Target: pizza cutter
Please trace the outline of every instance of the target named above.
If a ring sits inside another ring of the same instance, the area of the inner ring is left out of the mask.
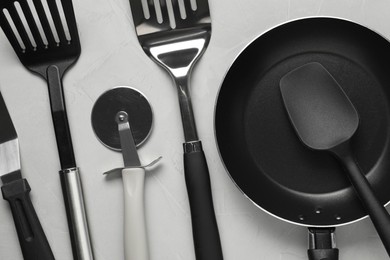
[[[107,147],[113,150],[122,152],[124,163],[124,167],[114,169],[104,174],[109,174],[117,172],[121,172],[123,178],[124,196],[124,247],[126,260],[148,260],[149,256],[145,222],[144,195],[145,168],[153,165],[162,158],[160,157],[147,165],[142,165],[138,156],[137,149],[147,138],[150,134],[152,127],[153,113],[150,105],[145,96],[135,89],[128,87],[116,87],[102,94],[95,103],[92,112],[92,125],[97,138]]]

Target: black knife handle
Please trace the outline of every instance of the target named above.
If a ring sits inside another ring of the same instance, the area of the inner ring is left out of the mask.
[[[184,170],[187,189],[191,213],[192,227],[196,259],[199,260],[222,260],[223,257],[219,233],[214,210],[211,188],[209,173],[205,155],[202,149],[200,140],[199,142],[184,143]]]
[[[29,196],[31,189],[26,179],[19,179],[5,184],[1,187],[3,198],[9,202],[14,220],[24,260],[53,260],[55,259],[49,244]]]

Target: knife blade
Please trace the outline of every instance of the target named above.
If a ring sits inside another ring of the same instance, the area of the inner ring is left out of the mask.
[[[3,199],[9,202],[16,229],[23,256],[25,260],[54,260],[54,256],[29,196],[31,189],[27,180],[22,178],[20,160],[18,137],[5,103],[0,91],[0,178],[3,184],[1,188]]]

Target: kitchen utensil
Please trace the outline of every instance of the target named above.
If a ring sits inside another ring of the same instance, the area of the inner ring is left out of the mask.
[[[165,68],[171,76],[177,88],[185,141],[184,146],[184,166],[186,182],[191,212],[192,226],[196,258],[200,260],[209,259],[223,259],[219,234],[214,211],[209,173],[206,159],[197,133],[190,96],[189,85],[192,68],[204,52],[209,42],[211,34],[211,25],[208,1],[204,0],[192,1],[188,0],[180,1],[152,1],[130,0],[130,4],[135,27],[139,42],[147,55],[158,64]]]
[[[106,146],[111,149],[122,152],[124,163],[124,168],[119,168],[109,172],[122,172],[124,191],[124,225],[125,229],[124,234],[124,247],[126,260],[149,260],[149,255],[145,220],[144,195],[145,167],[151,166],[142,166],[138,156],[136,147],[142,144],[150,134],[152,127],[153,116],[151,108],[146,98],[138,91],[132,88],[126,87],[117,87],[104,93],[99,97],[94,106],[92,112],[92,125],[95,133],[99,140]]]
[[[54,256],[32,203],[29,194],[31,190],[30,186],[27,180],[23,178],[21,172],[19,148],[18,137],[3,98],[0,91],[0,178],[3,184],[1,188],[3,198],[9,202],[23,256],[25,260],[34,260],[38,259],[47,260],[54,260]]]
[[[353,105],[338,83],[332,76],[320,63],[314,62],[304,65],[290,72],[281,79],[280,84],[280,88],[285,106],[291,122],[297,134],[302,142],[308,147],[317,150],[331,152],[340,162],[344,168],[357,194],[370,217],[388,253],[390,253],[390,218],[386,210],[377,199],[375,194],[356,161],[350,146],[351,139],[358,128],[359,122],[359,116]]]
[[[355,222],[367,216],[367,214],[348,179],[337,161],[328,153],[314,152],[303,146],[294,132],[284,107],[279,87],[279,83],[282,77],[292,70],[310,62],[319,62],[329,71],[341,86],[359,113],[360,122],[359,127],[351,141],[351,145],[357,160],[382,205],[387,204],[390,199],[390,191],[387,186],[390,181],[390,161],[384,158],[390,157],[389,142],[390,112],[388,108],[390,103],[390,81],[387,65],[390,55],[390,43],[377,33],[361,25],[338,18],[314,17],[291,21],[271,29],[255,39],[240,53],[231,66],[224,79],[218,94],[215,111],[215,133],[219,152],[228,173],[236,185],[255,205],[279,219],[295,224],[312,228],[327,228],[340,226]]]
[[[65,72],[78,58],[81,51],[74,12],[71,0],[61,0],[62,6],[57,6],[57,1],[47,1],[48,8],[45,10],[42,0],[35,0],[30,3],[26,0],[5,0],[0,3],[1,10],[0,17],[0,25],[20,60],[26,68],[47,80],[53,121],[61,167],[60,175],[72,245],[73,255],[76,260],[94,259],[90,240],[81,181],[75,160],[66,112],[62,82],[62,78]],[[61,20],[61,13],[65,16],[66,22]]]

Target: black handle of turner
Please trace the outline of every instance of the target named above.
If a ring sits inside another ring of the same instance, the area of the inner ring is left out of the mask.
[[[184,144],[185,151],[184,156],[184,170],[186,183],[190,206],[192,223],[192,227],[196,259],[199,260],[223,260],[222,250],[219,233],[214,210],[209,173],[205,155],[201,147],[200,141],[196,142],[188,143]]]
[[[384,246],[389,256],[390,256],[390,218],[389,214],[383,205],[380,203],[367,179],[355,160],[353,156],[350,147],[349,142],[341,144],[332,150],[339,159],[348,174],[349,179],[351,182],[355,190],[365,209],[369,215]]]
[[[18,179],[4,185],[1,187],[3,197],[10,205],[20,244],[23,256],[25,260],[53,260],[55,259],[40,222],[34,208],[29,195],[31,189],[26,179]]]

